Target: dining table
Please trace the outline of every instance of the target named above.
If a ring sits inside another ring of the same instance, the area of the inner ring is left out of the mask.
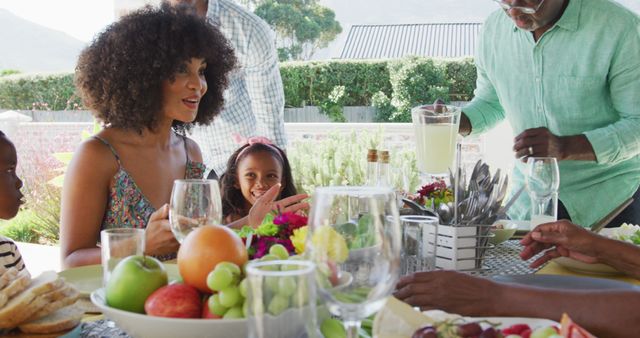
[[[549,275],[598,278],[636,285],[640,285],[640,281],[631,277],[623,275],[601,275],[582,273],[570,270],[552,261],[537,269],[533,269],[528,266],[537,256],[527,261],[520,259],[519,254],[522,248],[518,240],[508,240],[496,246],[489,253],[483,263],[481,268],[466,271],[473,275],[497,279],[504,278]],[[54,246],[48,246],[24,243],[17,244],[30,271],[34,276],[45,270],[53,270],[60,271],[61,267],[58,260],[60,250]],[[80,326],[68,334],[65,338],[87,337],[91,338],[114,337],[130,337],[114,323],[99,313],[86,313]],[[82,301],[89,302],[88,298]]]

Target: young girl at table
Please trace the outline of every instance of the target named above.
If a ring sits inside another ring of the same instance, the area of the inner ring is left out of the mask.
[[[0,132],[0,219],[7,220],[11,219],[18,213],[20,205],[24,203],[21,191],[23,183],[16,173],[17,161],[17,155],[15,146],[1,130]],[[19,272],[25,268],[21,255],[15,243],[6,237],[0,236],[0,275],[3,275],[7,269],[15,268]]]
[[[293,180],[290,165],[285,152],[264,137],[251,137],[239,148],[232,154],[227,163],[227,171],[222,177],[222,196],[223,218],[225,222],[233,222],[247,216],[258,200],[262,196],[270,189],[279,189],[277,199],[282,200],[282,206],[286,206],[286,202],[297,194]],[[257,218],[249,216],[244,224],[256,227],[260,225],[264,217]]]
[[[118,227],[146,228],[145,253],[164,259],[172,259],[180,247],[169,227],[167,206],[175,179],[202,178],[205,170],[200,150],[196,143],[184,135],[192,123],[208,125],[219,112],[223,104],[223,92],[227,83],[227,75],[235,65],[235,57],[227,41],[217,29],[195,15],[189,7],[164,5],[158,8],[147,7],[129,14],[107,28],[80,55],[76,69],[76,86],[85,104],[105,127],[98,134],[82,143],[76,151],[66,173],[62,195],[60,241],[63,266],[68,267],[91,264],[100,264],[100,249],[97,244],[101,230]]]

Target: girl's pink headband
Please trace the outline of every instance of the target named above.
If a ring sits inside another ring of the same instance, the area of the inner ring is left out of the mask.
[[[236,158],[236,165],[238,161],[251,145],[256,144],[261,144],[266,146],[274,150],[279,156],[281,161],[283,161],[280,149],[273,144],[272,141],[265,137],[261,136],[255,136],[246,138],[236,133],[233,136],[234,140],[237,144],[244,145],[248,145],[244,149],[239,152]]]

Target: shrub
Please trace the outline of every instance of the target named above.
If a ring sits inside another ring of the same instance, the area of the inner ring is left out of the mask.
[[[389,120],[395,122],[411,122],[410,109],[416,105],[434,101],[439,97],[449,102],[449,83],[445,77],[444,68],[441,63],[437,63],[432,59],[416,57],[409,57],[404,59],[393,61],[389,64],[390,81],[392,85],[393,91],[391,103],[397,110],[390,116]]]
[[[294,142],[293,146],[289,148],[287,156],[290,162],[297,188],[299,192],[313,193],[315,187],[335,185],[364,185],[366,177],[366,160],[367,150],[371,148],[380,149],[383,139],[383,132],[381,128],[373,131],[362,131],[346,133],[331,132],[324,139],[305,139]],[[412,147],[407,147],[407,150],[394,149],[390,151],[391,181],[395,188],[407,191],[415,191],[418,181],[415,153]]]
[[[10,109],[33,110],[64,110],[77,109],[81,108],[81,100],[75,94],[75,88],[73,82],[73,74],[65,74],[33,75],[11,75],[0,78],[0,107]]]
[[[419,57],[409,57],[396,60],[371,60],[287,62],[280,64],[285,96],[286,107],[302,107],[306,105],[320,106],[322,110],[332,112],[329,116],[335,115],[339,121],[341,114],[336,113],[344,106],[363,106],[374,105],[378,110],[376,121],[406,121],[410,119],[409,110],[412,106],[442,98],[447,102],[451,100],[466,101],[472,99],[475,86],[476,72],[472,59],[438,59]],[[74,93],[73,74],[33,75],[18,75],[0,76],[0,108],[11,109],[64,110],[81,108],[81,101]],[[340,103],[331,102],[333,90],[344,87],[344,92]]]
[[[307,105],[318,105],[329,96],[336,86],[345,86],[344,106],[361,106],[370,105],[371,94],[382,91],[390,95],[391,91],[387,67],[387,61],[332,61],[290,62],[282,63],[280,67],[284,88],[286,103],[287,107],[301,107]]]

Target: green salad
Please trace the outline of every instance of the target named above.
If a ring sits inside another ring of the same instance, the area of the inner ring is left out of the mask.
[[[619,228],[615,229],[610,237],[619,240],[628,242],[636,245],[640,245],[640,226],[624,223]]]

